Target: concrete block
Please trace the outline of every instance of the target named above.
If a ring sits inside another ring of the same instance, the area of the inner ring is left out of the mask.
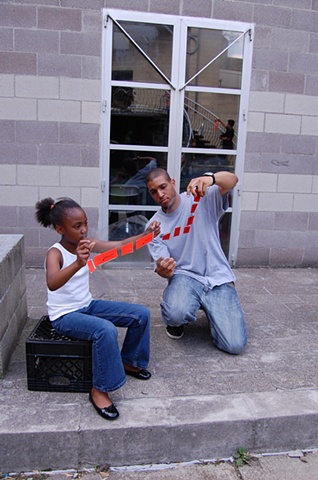
[[[61,32],[61,54],[98,56],[98,58],[101,54],[101,39],[99,33],[92,34]]]
[[[240,224],[240,230],[244,230],[261,229],[271,230],[275,228],[275,212],[271,212],[249,211],[244,211],[241,213]]]
[[[85,9],[88,7],[85,5],[86,8],[82,10],[82,31],[86,33],[96,33],[97,31],[101,31],[102,27],[102,13],[101,8],[102,10],[103,4],[100,9],[96,5],[97,1],[93,8],[95,9]]]
[[[317,54],[318,48],[318,34],[316,33],[310,33],[309,40],[309,53]]]
[[[14,95],[14,75],[6,74],[1,74],[0,77],[0,97],[13,97]]]
[[[0,213],[1,223],[7,227],[17,227],[18,223],[17,208],[14,206],[0,206]]]
[[[98,168],[90,168],[76,167],[60,166],[60,186],[68,186],[89,187],[94,187],[98,185],[100,173]]]
[[[0,98],[0,119],[17,120],[36,120],[37,115],[37,111],[36,100],[30,99],[4,98]],[[1,58],[0,63],[1,65]]]
[[[183,2],[182,9],[182,15],[187,16],[202,16],[206,18],[212,18],[212,4],[209,3],[204,0],[199,0],[196,5],[190,2],[184,3]]]
[[[20,29],[15,29],[15,51],[31,52],[54,53],[58,54],[59,48],[59,33],[56,31],[47,31]]]
[[[313,116],[317,116],[318,104],[318,98],[314,96],[301,95],[297,95],[287,94],[286,97],[285,109],[285,113],[294,114],[306,115]]]
[[[316,153],[316,137],[311,137],[307,135],[286,135],[282,137],[282,152],[285,153],[290,154],[313,155]]]
[[[269,72],[264,70],[260,71],[253,70],[251,76],[251,91],[255,91],[259,92],[264,91],[268,91],[269,89]]]
[[[284,72],[288,70],[289,61],[289,53],[282,51],[269,51],[263,48],[264,49],[254,49],[254,53],[253,58],[252,67],[258,70],[280,71]]]
[[[269,265],[279,267],[286,266],[291,267],[295,267],[302,264],[305,249],[301,247],[297,248],[277,248],[275,247],[270,249],[270,254]]]
[[[313,182],[312,193],[318,194],[318,176],[314,176],[313,178]]]
[[[243,191],[242,196],[241,210],[244,211],[253,211],[257,210],[258,204],[258,193],[255,192],[255,193]]]
[[[248,117],[248,123],[247,130],[250,132],[264,132],[265,119],[265,115],[264,113],[254,112],[249,112]]]
[[[83,187],[81,190],[81,204],[86,207],[97,208],[101,207],[100,206],[100,196],[101,192],[100,187],[96,182],[97,187],[95,188],[91,188]]]
[[[294,135],[299,135],[301,127],[301,116],[292,115],[272,114],[265,114],[265,133],[278,133]]]
[[[83,78],[96,79],[101,79],[101,61],[99,57],[83,56],[81,57],[82,69],[82,76]]]
[[[304,92],[305,82],[305,75],[302,73],[277,72],[276,72],[269,72],[269,90],[273,92],[281,92],[296,93],[300,94]]]
[[[47,121],[70,122],[80,122],[80,102],[73,101],[53,100],[38,100],[38,119],[41,121]]]
[[[15,186],[14,188],[11,186],[2,186],[0,190],[0,203],[4,206],[19,206],[34,205],[38,197],[38,188],[34,186]]]
[[[310,32],[318,32],[318,12],[314,11],[309,11],[297,9],[292,10],[292,14],[290,26],[292,29],[305,31]]]
[[[317,96],[318,94],[318,75],[306,75],[305,89],[305,93],[306,95]]]
[[[290,28],[291,21],[292,15],[292,11],[293,10],[270,5],[260,5],[254,4],[254,10],[253,21],[257,24],[262,25],[266,25],[271,27],[275,27]]]
[[[249,110],[253,112],[276,113],[284,113],[284,109],[285,95],[283,94],[271,92],[251,92],[249,99]]]
[[[0,120],[0,143],[11,143],[15,141],[15,122],[12,120]]]
[[[81,160],[80,164],[84,167],[99,167],[100,154],[99,149],[98,147],[90,146],[82,146],[81,149]]]
[[[0,184],[3,185],[14,185],[16,184],[17,176],[17,169],[16,165],[4,165],[0,164]]]
[[[81,122],[83,123],[87,123],[100,124],[101,120],[101,103],[99,102],[83,102],[82,105],[82,111]]]
[[[60,167],[56,166],[50,166],[28,165],[18,165],[17,170],[17,184],[20,185],[43,186],[58,186],[60,179]]]
[[[310,193],[312,190],[312,186],[313,180],[312,176],[308,175],[299,175],[279,174],[278,179],[277,192],[301,193]]]
[[[81,165],[81,153],[80,146],[76,145],[44,144],[40,144],[38,153],[39,165]]]
[[[303,261],[302,264],[305,265],[314,266],[318,266],[318,249],[317,247],[313,248],[312,247],[310,248],[305,249],[303,257]]]
[[[36,54],[32,53],[8,52],[0,52],[0,73],[9,74],[24,74],[35,75],[37,67],[36,62]]]
[[[299,52],[306,53],[309,37],[309,32],[299,30],[295,30],[287,28],[272,28],[270,41],[271,43],[271,48],[277,50],[284,50],[290,52]]]
[[[258,248],[270,248],[275,244],[275,248],[279,248],[286,247],[288,243],[289,232],[285,230],[266,230],[255,230],[255,241],[254,246]]]
[[[300,73],[307,74],[317,74],[317,69],[315,64],[317,60],[317,55],[309,54],[293,53],[293,51],[290,55],[290,72]]]
[[[264,211],[293,211],[293,195],[285,193],[259,193],[259,202],[258,206],[259,210]]]
[[[295,194],[293,209],[294,211],[309,212],[318,212],[318,195],[314,194],[297,194],[296,196]]]
[[[304,116],[302,117],[301,130],[301,134],[306,135],[314,136],[318,136],[318,119],[317,117],[309,116]]]
[[[309,214],[308,229],[311,230],[318,230],[318,212],[310,212]]]
[[[237,3],[220,1],[221,0],[215,0],[212,4],[212,18],[217,18],[237,21],[252,22],[253,18],[253,10],[249,4],[241,2]]]
[[[277,192],[277,175],[273,174],[261,173],[244,173],[244,180],[243,187],[244,191],[253,192]]]
[[[265,266],[269,265],[269,261],[270,249],[268,248],[257,248],[253,247],[252,249],[248,248],[242,249],[239,245],[238,249],[236,265],[238,268],[240,265],[249,266],[260,266],[264,265]]]
[[[50,76],[57,76],[80,77],[81,75],[81,60],[80,56],[64,55],[53,54],[47,53],[38,53],[38,71],[39,75]]]
[[[16,122],[16,140],[18,143],[22,143],[47,144],[51,144],[58,143],[59,137],[58,123],[56,122],[25,121]]]
[[[49,188],[47,187],[39,187],[39,198],[44,198],[50,196],[55,199],[61,197],[70,197],[80,204],[81,204],[81,189],[78,187],[72,187],[50,186]],[[33,201],[33,205],[34,207],[34,203]]]
[[[60,144],[91,145],[95,146],[99,144],[99,125],[85,124],[80,124],[64,123],[60,125]]]
[[[15,5],[2,3],[0,6],[0,25],[7,27],[13,27],[32,28],[36,26],[36,7],[34,6]]]
[[[292,225],[292,229],[298,231],[307,231],[308,227],[309,219],[308,220],[309,214],[306,212],[274,212],[274,228],[282,230],[290,230]]]
[[[56,30],[61,31],[65,30],[72,31],[80,31],[82,26],[82,13],[80,9],[56,8],[52,7],[38,6],[38,28],[43,29]]]
[[[55,99],[59,98],[59,79],[55,77],[21,76],[17,75],[15,79],[15,92],[17,97],[34,98],[42,98]]]
[[[36,145],[21,144],[13,143],[2,143],[0,150],[0,163],[11,164],[35,164],[37,161],[37,156]]]
[[[281,135],[277,134],[266,134],[256,133],[250,132],[247,138],[246,149],[248,153],[257,152],[262,152],[262,154],[271,153],[280,153],[281,139]]]
[[[0,28],[0,51],[13,51],[14,47],[13,42],[13,28]]]
[[[60,99],[69,100],[80,100],[90,102],[100,102],[101,96],[101,83],[97,80],[82,79],[64,78],[60,78]]]

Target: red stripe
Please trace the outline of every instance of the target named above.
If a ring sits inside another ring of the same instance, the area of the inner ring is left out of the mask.
[[[180,235],[181,227],[179,226],[180,227],[176,227],[174,231],[173,236],[178,236]]]
[[[112,248],[114,249],[109,250],[98,255],[94,257],[94,263],[96,267],[102,264],[112,260],[118,257],[118,253],[117,248]]]
[[[138,249],[149,243],[153,240],[153,234],[152,232],[144,236],[136,241],[136,249]]]
[[[168,233],[162,236],[162,240],[169,240],[170,238],[170,233]]]
[[[189,233],[190,229],[190,226],[185,226],[187,227],[184,227],[183,233],[185,234]]]
[[[127,244],[122,246],[121,249],[121,255],[124,256],[124,255],[132,253],[134,250],[134,246],[133,242],[131,242]]]

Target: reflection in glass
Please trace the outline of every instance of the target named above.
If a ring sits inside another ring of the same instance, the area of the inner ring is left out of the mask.
[[[239,111],[239,103],[240,97],[237,95],[213,94],[205,92],[198,92],[186,91],[185,98],[185,109],[187,115],[184,119],[184,130],[191,130],[191,141],[184,146],[202,148],[226,148],[220,138],[225,133],[228,120],[234,120],[234,125],[233,148],[236,149],[236,133],[238,126],[237,122]]]
[[[112,93],[111,118],[111,138],[113,142],[121,144],[146,145],[155,146],[167,146],[168,142],[169,116],[170,98],[169,91],[153,89],[143,89],[118,86],[112,86]]]
[[[155,205],[148,191],[146,185],[146,176],[153,168],[160,167],[166,169],[167,163],[166,154],[161,152],[152,153],[134,151],[129,151],[111,150],[110,155],[110,170],[109,201],[110,204],[133,205]]]
[[[109,229],[108,240],[121,240],[144,232],[146,224],[150,218],[154,215],[153,211],[148,212],[142,211],[134,211],[136,212],[125,211],[109,210]],[[115,262],[110,262],[109,266],[115,267],[117,263],[125,262],[126,263],[138,261],[139,262],[145,262],[148,266],[151,261],[151,257],[146,245],[130,254],[118,257]]]
[[[219,232],[221,245],[224,252],[227,257],[228,257],[229,253],[230,233],[231,229],[231,223],[232,213],[230,212],[226,212],[222,217],[219,222]]]
[[[216,30],[203,29],[191,27],[188,31],[187,58],[186,69],[186,82],[195,77],[190,83],[190,85],[240,89],[241,85],[243,52],[243,37],[239,38],[241,33],[235,32]],[[197,76],[195,75],[208,64],[210,65]],[[234,42],[233,46],[229,46]],[[210,62],[215,59],[211,64]]]
[[[235,172],[235,166],[236,156],[234,155],[211,154],[201,151],[198,153],[183,153],[181,160],[181,169],[180,192],[185,191],[188,184],[191,179],[202,175],[208,171],[216,172],[221,171],[226,171]]]
[[[120,24],[129,35],[167,78],[171,79],[172,40],[173,27],[164,25],[128,22],[121,22]],[[112,70],[118,72],[128,70],[132,71],[132,76],[131,80],[142,82],[161,83],[163,78],[154,67],[138,49],[130,39],[122,32],[118,26],[114,25],[113,40],[113,61]],[[117,75],[116,79],[113,75],[112,79],[122,80]]]

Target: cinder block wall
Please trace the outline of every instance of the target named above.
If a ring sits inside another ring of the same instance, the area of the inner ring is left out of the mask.
[[[97,225],[100,200],[99,170],[100,92],[101,60],[101,9],[105,7],[222,19],[255,23],[254,53],[244,176],[240,179],[243,189],[237,265],[318,265],[317,231],[318,227],[318,0],[198,0],[194,2],[179,0],[42,0],[0,2],[0,233],[24,233],[27,265],[42,266],[47,247],[57,238],[55,233],[37,226],[34,219],[34,203],[45,196],[72,196],[87,209],[91,225]]]
[[[26,291],[25,268],[24,245],[24,240],[22,235],[0,235],[0,376],[6,371],[12,354],[15,348],[27,319],[27,304]]]

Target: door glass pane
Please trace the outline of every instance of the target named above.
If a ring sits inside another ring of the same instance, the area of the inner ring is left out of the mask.
[[[168,146],[169,115],[169,92],[165,90],[149,89],[141,89],[122,86],[112,86],[111,123],[111,138],[112,142],[122,144],[161,146]]]
[[[236,133],[238,129],[239,105],[240,96],[236,95],[214,94],[203,92],[186,91],[184,108],[187,115],[184,115],[183,132],[190,132],[190,140],[184,146],[188,147],[203,148],[231,148],[219,137],[224,137],[229,119],[234,121],[234,133],[232,143],[232,149],[236,149],[237,139]]]
[[[173,30],[173,26],[130,22],[121,22],[120,24],[129,35],[138,45],[142,50],[163,73],[167,78],[171,79],[172,40]],[[142,53],[117,25],[114,25],[113,36],[113,49],[112,70],[116,72],[123,70],[130,70],[132,73],[132,81],[159,83],[157,82],[162,82],[163,78],[145,57]]]
[[[236,155],[229,155],[205,153],[204,151],[200,150],[196,153],[183,153],[181,160],[181,168],[180,191],[185,191],[188,184],[191,179],[202,175],[208,171],[216,172],[221,171],[226,171],[235,172],[235,167]]]
[[[113,205],[156,205],[148,193],[146,185],[146,175],[154,168],[159,167],[167,169],[167,157],[166,153],[158,152],[139,152],[138,150],[132,151],[112,150],[110,153],[110,173],[109,196],[109,203]]]
[[[242,33],[227,31],[203,29],[193,27],[188,29],[187,55],[186,68],[186,81],[189,80],[214,59],[212,63],[188,84],[191,85],[240,89],[241,85],[243,50],[243,37],[237,39]],[[218,57],[221,52],[229,46],[232,42],[236,42],[234,44]]]
[[[133,212],[129,211],[119,211],[114,209],[109,211],[109,240],[122,240],[131,236],[140,234],[144,232],[146,223],[156,213],[152,211],[137,211]],[[148,264],[151,260],[148,248],[145,246],[138,249],[134,249],[134,251],[125,255],[120,255],[114,262],[110,262],[112,267],[116,266],[116,264],[122,262],[126,263],[133,262],[144,262]]]

